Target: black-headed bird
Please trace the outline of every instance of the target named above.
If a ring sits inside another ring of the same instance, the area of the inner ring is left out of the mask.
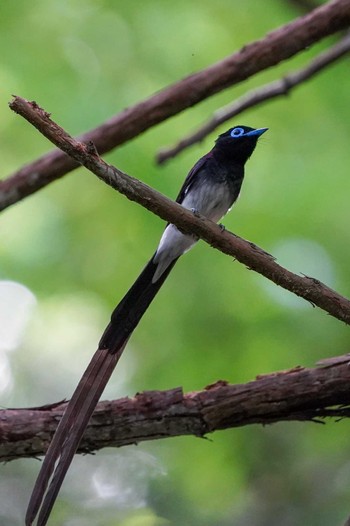
[[[37,525],[42,526],[46,524],[62,483],[95,407],[131,335],[180,256],[189,250],[199,240],[196,236],[182,233],[175,225],[167,224],[156,251],[138,278],[112,313],[111,319],[100,340],[99,346],[78,385],[62,417],[46,455],[32,493],[26,516],[26,526],[31,526],[39,511]],[[181,189],[176,201],[186,208],[200,214],[217,223],[227,212],[238,198],[243,180],[245,163],[253,153],[259,138],[268,128],[253,129],[245,126],[236,126],[219,136],[212,150],[200,159],[190,171]]]

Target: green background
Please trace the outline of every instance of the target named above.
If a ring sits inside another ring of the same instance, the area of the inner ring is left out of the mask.
[[[12,93],[39,102],[70,134],[79,134],[185,76],[208,66],[301,14],[288,2],[275,0],[255,1],[86,1],[21,0],[0,3],[0,97],[1,169],[3,177],[52,148],[40,134],[6,107]],[[343,421],[323,426],[309,423],[283,423],[263,428],[256,426],[214,433],[209,440],[183,437],[98,452],[95,456],[75,458],[49,523],[55,525],[143,526],[178,525],[208,526],[341,525],[350,512],[350,455],[349,424]],[[2,296],[3,310],[20,322],[12,345],[0,331],[2,389],[0,402],[3,407],[40,405],[69,397],[89,360],[111,312],[153,252],[164,227],[163,221],[108,187],[81,168],[1,214],[0,280],[21,283],[13,304]],[[274,254],[287,269],[316,277],[349,297],[349,136],[350,132],[349,57],[283,98],[252,109],[161,168],[154,163],[158,148],[174,143],[206,120],[214,110],[253,88],[297,69],[335,40],[335,36],[290,60],[210,99],[147,132],[104,157],[108,161],[174,199],[192,164],[211,147],[217,134],[236,124],[269,128],[248,165],[240,201],[224,221],[227,228]],[[222,378],[233,383],[249,381],[258,375],[299,365],[312,366],[320,359],[349,352],[348,327],[201,242],[177,266],[140,324],[102,398],[111,399],[149,389],[167,389],[182,385],[185,391],[197,390]],[[29,458],[0,466],[0,521],[3,526],[22,525],[25,509],[40,462]]]

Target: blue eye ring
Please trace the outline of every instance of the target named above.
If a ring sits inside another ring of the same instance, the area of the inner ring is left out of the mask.
[[[244,129],[240,127],[235,127],[237,128],[233,128],[230,134],[231,136],[231,137],[235,138],[242,137],[240,136],[244,135]]]

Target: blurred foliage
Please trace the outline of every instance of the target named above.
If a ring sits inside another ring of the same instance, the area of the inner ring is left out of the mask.
[[[72,134],[81,133],[184,76],[205,67],[299,15],[289,1],[218,0],[186,1],[38,0],[34,3],[17,0],[15,9],[11,2],[1,2],[0,117],[2,177],[50,149],[48,141],[6,107],[12,93],[37,101]],[[325,425],[286,423],[264,428],[256,426],[217,433],[207,440],[185,437],[100,453],[75,459],[49,524],[146,526],[177,525],[209,526],[341,525],[349,512],[350,462],[349,423],[340,422]],[[19,345],[1,345],[3,386],[1,400],[3,406],[38,405],[69,397],[89,359],[112,310],[155,249],[164,225],[159,219],[105,186],[81,168],[1,214],[0,279],[23,284],[38,301]],[[135,333],[103,398],[115,398],[146,389],[164,389],[182,385],[186,391],[198,389],[219,379],[242,383],[260,374],[297,365],[312,366],[318,359],[349,352],[349,328],[217,252],[200,242],[177,266]],[[350,130],[349,57],[283,99],[257,107],[217,132],[236,124],[270,128],[250,162],[240,201],[224,221],[227,228],[265,248],[289,269],[314,276],[349,296],[349,199],[350,187],[348,146]],[[160,125],[106,156],[107,160],[173,198],[190,167],[213,144],[214,135],[161,168],[153,160],[160,147],[174,142],[206,120],[212,111],[258,85],[301,66],[335,40],[335,36],[290,60],[214,97]],[[7,526],[23,524],[23,514],[39,465],[34,459],[2,465],[0,476],[0,523]]]

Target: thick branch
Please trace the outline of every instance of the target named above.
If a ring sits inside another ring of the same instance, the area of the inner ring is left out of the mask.
[[[263,86],[246,94],[246,95],[234,102],[214,112],[213,116],[202,126],[195,132],[182,139],[174,146],[162,148],[157,155],[157,162],[161,164],[174,157],[188,147],[196,143],[200,142],[220,125],[225,122],[242,113],[246,110],[269,100],[282,96],[288,95],[292,89],[308,80],[317,74],[350,51],[350,33],[339,42],[324,52],[319,54],[308,66],[292,73],[278,80]]]
[[[255,245],[244,240],[227,231],[222,232],[220,227],[202,216],[195,214],[172,201],[143,183],[125,174],[116,168],[104,162],[98,155],[92,143],[86,145],[72,138],[64,130],[51,120],[49,115],[34,102],[30,102],[16,96],[10,106],[13,110],[25,118],[53,143],[108,184],[123,194],[131,200],[135,201],[165,220],[176,225],[182,231],[195,234],[212,246],[227,254],[232,256],[249,268],[258,272],[277,284],[318,306],[333,316],[350,325],[350,301],[346,299],[316,279],[306,276],[299,276],[278,265],[273,257]]]
[[[78,452],[90,452],[106,447],[117,447],[149,440],[185,435],[203,436],[213,431],[253,424],[269,424],[281,421],[318,421],[325,417],[341,418],[350,416],[350,392],[349,388],[350,376],[350,354],[336,359],[331,359],[320,368],[306,369],[300,367],[293,369],[259,377],[254,381],[244,384],[230,385],[222,381],[207,387],[204,391],[188,393],[184,395],[181,388],[165,391],[144,392],[130,399],[126,398],[115,401],[100,402],[97,407],[86,431]],[[35,457],[44,454],[65,408],[65,402],[36,408],[0,410],[0,461],[7,461],[24,457]]]
[[[350,25],[350,0],[333,0],[310,13],[270,33],[263,39],[250,44],[231,56],[164,89],[153,96],[122,112],[100,126],[84,135],[81,140],[85,142],[93,141],[98,150],[102,154],[140,134],[151,127],[213,95],[252,76],[257,73],[293,56],[321,39],[345,28]],[[60,152],[54,151],[23,168],[0,184],[0,211],[31,194],[77,167],[77,163]]]

